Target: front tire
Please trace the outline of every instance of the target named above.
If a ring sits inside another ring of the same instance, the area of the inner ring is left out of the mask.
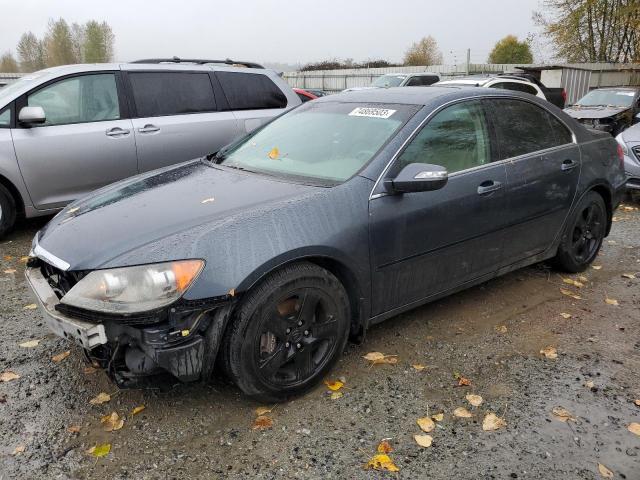
[[[570,273],[576,273],[584,271],[595,260],[604,239],[608,219],[605,203],[601,195],[593,191],[586,194],[579,203],[572,217],[568,223],[557,252],[552,262],[557,268]]]
[[[222,361],[225,372],[244,393],[262,401],[282,401],[306,391],[316,384],[332,367],[344,349],[350,328],[350,310],[347,294],[342,284],[333,274],[313,264],[305,262],[289,265],[270,275],[246,296],[225,335],[222,347]]]
[[[16,206],[14,198],[4,186],[0,185],[0,239],[13,228],[16,218]]]

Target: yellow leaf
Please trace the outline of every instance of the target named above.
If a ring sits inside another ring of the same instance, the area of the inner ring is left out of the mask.
[[[13,257],[10,255],[5,255],[4,258],[7,262],[8,261],[12,260]]]
[[[229,290],[228,294],[229,296],[234,297],[235,295],[235,289],[233,288]]]
[[[636,435],[640,436],[640,423],[632,422],[634,423],[629,424],[628,426],[628,430]]]
[[[35,304],[28,304],[23,307],[23,310],[33,310],[37,309],[37,305]]]
[[[568,313],[563,313],[565,312],[559,314],[565,319],[569,319],[572,318],[572,315]]]
[[[377,452],[380,453],[389,453],[393,451],[393,449],[391,445],[387,440],[382,440],[379,444],[377,448]]]
[[[28,256],[22,256],[21,258],[20,256],[19,262],[22,263],[26,263],[28,262],[30,257]]]
[[[21,378],[19,377],[21,376],[11,371],[6,371],[0,374],[0,382],[7,382]]]
[[[566,409],[562,407],[558,406],[559,407],[554,407],[552,410],[552,415],[558,420],[563,422],[574,421],[577,419]]]
[[[211,203],[215,201],[215,198],[213,197],[209,197],[211,198],[206,198],[201,201],[201,204]]]
[[[472,394],[467,394],[465,398],[466,398],[469,403],[473,406],[477,407],[481,405],[483,403],[483,399],[481,396]]]
[[[371,362],[372,365],[381,364],[396,364],[398,360],[397,355],[386,355],[380,352],[371,352],[366,355],[363,358]]]
[[[57,363],[62,361],[67,358],[70,354],[72,352],[68,351],[66,351],[59,354],[55,355],[51,358],[53,362],[55,362]]]
[[[108,415],[101,417],[101,422],[103,425],[104,430],[108,432],[120,430],[123,427],[124,421],[123,417],[122,419],[115,411]]]
[[[547,359],[555,359],[558,357],[557,350],[554,346],[548,346],[541,350],[540,349],[540,354],[544,355]]]
[[[100,392],[97,396],[90,400],[89,401],[90,404],[95,405],[99,405],[110,401],[111,400],[111,396],[104,392]]]
[[[433,437],[430,435],[414,435],[414,439],[418,445],[424,448],[428,448],[432,445]]]
[[[137,406],[133,409],[131,414],[134,415],[135,415],[141,412],[147,408],[143,405],[139,405],[141,406]]]
[[[255,410],[256,415],[258,416],[262,416],[272,412],[272,411],[274,407],[266,407],[262,406],[264,407],[259,407],[256,409]]]
[[[473,417],[473,414],[463,407],[458,407],[453,411],[453,415],[456,417],[463,418],[469,418]]]
[[[507,425],[505,420],[499,417],[493,413],[489,413],[483,418],[482,429],[485,431],[494,431],[504,427]]]
[[[425,365],[419,364],[412,364],[411,366],[417,371],[421,371],[425,369],[426,367]]]
[[[579,276],[578,279],[579,280],[586,283],[588,280],[588,278],[584,276]]]
[[[617,300],[616,299],[612,299],[607,297],[606,299],[605,297],[605,303],[610,304],[608,305],[618,306],[619,304]]]
[[[636,406],[640,406],[640,399],[636,399],[634,402],[634,403]]]
[[[428,433],[434,430],[435,428],[435,424],[433,420],[431,418],[427,417],[421,417],[416,420],[416,421],[419,426],[424,432]]]
[[[263,430],[272,428],[273,424],[273,420],[269,417],[264,415],[261,415],[256,418],[252,426],[252,430]]]
[[[634,279],[636,278],[635,274],[631,273],[626,273],[621,275],[623,276],[621,277],[629,279]]]
[[[25,451],[26,447],[25,445],[19,445],[13,450],[12,455],[15,456],[22,454]]]
[[[610,479],[614,477],[614,475],[612,471],[602,464],[598,462],[598,468],[599,472],[603,478],[605,478]]]
[[[6,271],[5,269],[3,273],[8,274],[12,274],[16,273],[16,270],[14,269],[7,269]]]
[[[20,347],[25,348],[33,348],[37,346],[41,340],[39,339],[34,339],[36,340],[32,340],[19,344]]]
[[[585,383],[586,388],[593,389],[595,385],[593,381],[591,380],[590,380]]]
[[[109,454],[109,453],[111,449],[111,445],[109,444],[100,444],[102,445],[97,445],[89,449],[87,452],[88,453],[96,458],[104,457]]]
[[[275,147],[268,153],[268,157],[273,160],[274,160],[278,159],[280,155],[279,150],[277,147]]]
[[[342,397],[343,396],[343,392],[337,391],[331,393],[330,398],[332,400],[336,400]]]
[[[579,295],[575,294],[571,291],[563,288],[560,288],[560,292],[564,295],[568,296],[577,300],[581,300],[583,298]]]
[[[72,425],[67,428],[67,431],[70,433],[79,433],[81,429],[81,427],[77,425]]]
[[[590,267],[596,270],[598,270],[602,269],[602,266],[601,265],[593,265]]]
[[[503,334],[507,333],[508,330],[506,326],[504,325],[499,325],[501,326],[496,326],[495,329],[498,333],[502,333]]]
[[[326,381],[324,382],[331,391],[337,391],[341,389],[344,385],[344,383],[338,380],[334,381]]]
[[[384,454],[378,454],[373,456],[365,466],[364,469],[385,470],[395,472],[399,471],[399,468],[394,464],[392,460],[388,455]]]
[[[431,417],[434,421],[441,422],[444,418],[444,413],[439,413],[431,416]]]
[[[569,278],[563,278],[563,282],[567,284],[575,286],[575,287],[580,288],[584,287],[584,284],[576,280]]]

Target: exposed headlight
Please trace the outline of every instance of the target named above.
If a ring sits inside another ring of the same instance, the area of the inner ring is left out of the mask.
[[[616,140],[620,146],[625,156],[630,156],[630,153],[628,148],[622,137],[622,133],[621,133],[615,138]]]
[[[185,260],[171,262],[93,271],[83,278],[61,299],[61,303],[72,306],[95,311],[126,314],[143,312],[163,307],[172,303],[180,298],[200,273],[204,265],[203,260]]]

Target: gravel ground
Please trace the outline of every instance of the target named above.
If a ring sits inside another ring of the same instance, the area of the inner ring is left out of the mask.
[[[564,284],[561,276],[542,265],[527,268],[389,320],[371,329],[363,346],[350,346],[328,380],[342,379],[345,383],[339,399],[332,399],[324,384],[302,398],[275,406],[269,415],[274,426],[262,431],[251,429],[259,405],[241,395],[237,389],[220,381],[211,385],[176,385],[157,390],[117,391],[101,371],[87,372],[81,350],[50,334],[36,310],[23,309],[32,302],[23,278],[20,257],[27,254],[33,234],[45,221],[27,221],[0,243],[0,314],[4,334],[0,340],[0,372],[13,371],[21,378],[0,384],[0,478],[164,479],[171,478],[392,478],[493,479],[524,478],[601,479],[597,464],[603,464],[619,478],[640,479],[640,437],[626,429],[631,422],[640,422],[640,408],[633,401],[640,398],[640,212],[620,209],[611,234],[592,268],[584,273],[583,288]],[[388,439],[398,474],[363,469],[382,439]],[[445,418],[432,430],[433,446],[421,449],[412,437],[421,433],[415,419],[443,412]],[[397,364],[371,366],[362,357],[372,350],[399,356]],[[114,411],[125,417],[123,429],[105,433],[99,418]],[[507,426],[491,433],[482,429],[483,416],[490,411],[505,419]],[[111,443],[111,452],[97,460],[86,452],[91,446]],[[560,422],[550,412],[561,405],[575,417],[574,421]],[[102,391],[113,395],[109,402],[93,406],[88,401]],[[482,405],[473,408],[464,397],[471,392],[484,398]],[[539,351],[550,345],[557,348],[557,359],[546,359]],[[463,406],[474,415],[470,418],[455,418],[452,411]],[[21,348],[19,344],[36,338],[42,341],[34,348]],[[583,297],[576,300],[560,293],[564,287]],[[69,350],[71,355],[57,363],[51,357]],[[459,386],[456,373],[470,380],[471,386]],[[146,407],[140,414],[130,415],[139,404]],[[623,278],[625,273],[636,273],[639,279]],[[607,304],[605,298],[618,300],[619,306]],[[427,366],[418,372],[412,364]]]

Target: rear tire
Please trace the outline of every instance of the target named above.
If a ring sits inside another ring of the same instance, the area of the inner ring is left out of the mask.
[[[595,259],[601,247],[604,238],[608,220],[606,207],[602,196],[592,190],[582,198],[574,212],[563,234],[557,253],[552,262],[556,268],[571,273],[583,272]]]
[[[13,228],[16,218],[16,205],[15,200],[9,191],[4,186],[0,185],[0,239]]]
[[[223,340],[221,358],[225,372],[244,393],[262,401],[282,401],[306,391],[315,385],[333,366],[344,349],[350,328],[350,310],[347,294],[343,286],[333,274],[313,264],[305,262],[289,265],[270,275],[255,288],[247,294],[227,331]]]

